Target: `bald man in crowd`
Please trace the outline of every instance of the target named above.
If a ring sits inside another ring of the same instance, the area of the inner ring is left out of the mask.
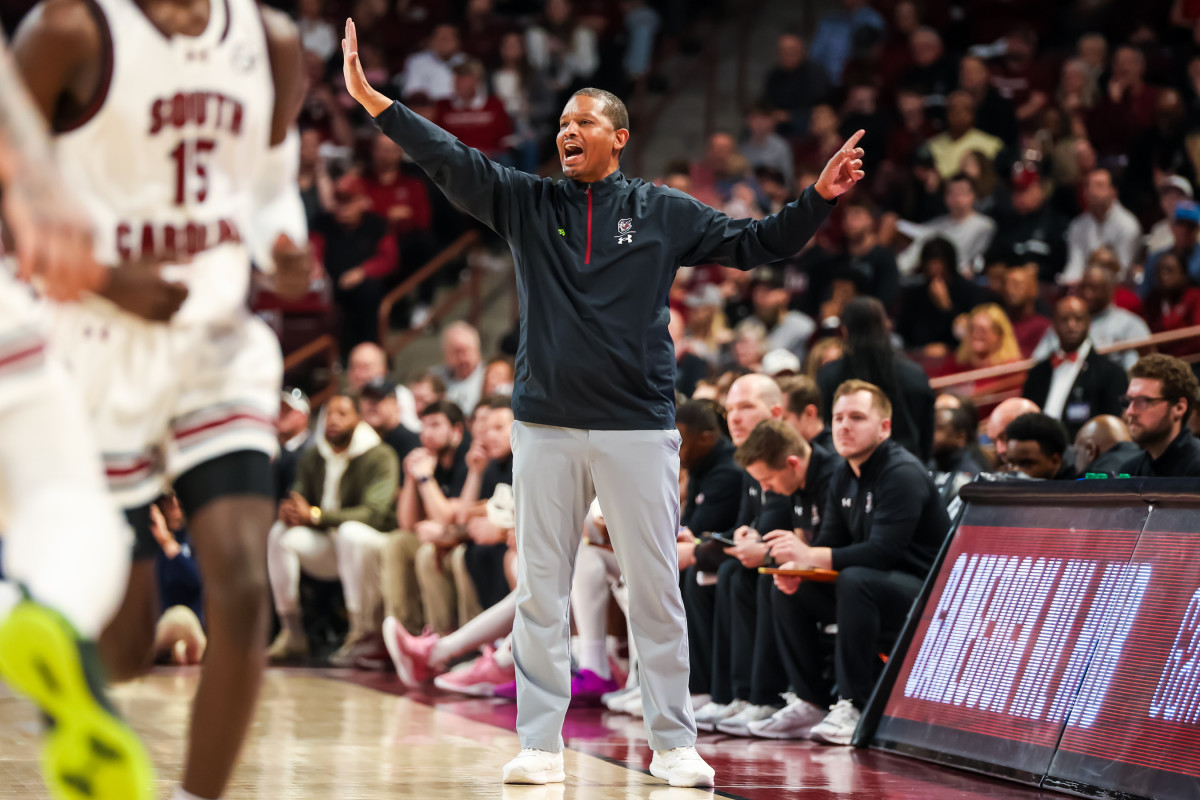
[[[354,347],[348,356],[345,378],[346,388],[354,394],[360,393],[365,386],[374,382],[388,381],[389,377],[388,356],[381,346],[372,342],[364,342]],[[395,390],[401,418],[401,423],[410,430],[419,433],[421,427],[414,398],[410,389],[402,384],[397,383]],[[322,410],[318,427],[323,430],[324,414]]]
[[[481,396],[485,369],[481,355],[481,341],[478,331],[468,323],[460,321],[448,326],[442,334],[443,363],[432,370],[445,381],[447,399],[455,403],[469,416],[473,411]]]
[[[1111,477],[1118,477],[1121,466],[1139,453],[1139,447],[1132,442],[1129,431],[1123,420],[1114,415],[1100,415],[1090,420],[1079,429],[1074,442],[1076,471],[1081,475],[1094,474],[1107,474]]]
[[[1038,413],[1042,410],[1037,404],[1025,398],[1011,398],[999,404],[987,420],[987,436],[994,444],[997,463],[996,467],[997,471],[1009,471],[1010,468],[1007,461],[1007,436],[1006,431],[1008,424],[1018,417],[1026,413]]]

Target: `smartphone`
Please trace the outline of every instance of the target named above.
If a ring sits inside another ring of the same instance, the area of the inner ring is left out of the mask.
[[[738,544],[732,538],[728,537],[721,533],[712,533],[709,538],[730,547],[736,546]]]

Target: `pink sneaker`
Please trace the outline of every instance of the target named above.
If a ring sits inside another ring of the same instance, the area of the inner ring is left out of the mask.
[[[417,689],[436,672],[430,667],[428,662],[434,646],[440,638],[437,634],[430,633],[417,637],[411,636],[395,618],[389,616],[383,623],[383,636],[385,645],[402,683],[409,689]]]
[[[511,664],[505,669],[496,663],[494,649],[485,645],[482,655],[467,668],[456,670],[437,676],[434,680],[435,686],[446,691],[478,697],[493,697],[496,686],[515,681],[515,667]]]
[[[493,697],[510,700],[515,700],[517,693],[517,685],[515,679],[507,683],[501,684],[496,686],[493,691]]]
[[[571,688],[571,705],[576,707],[592,705],[600,705],[601,695],[617,690],[620,686],[615,680],[602,678],[591,670],[584,669],[576,673],[572,679]]]

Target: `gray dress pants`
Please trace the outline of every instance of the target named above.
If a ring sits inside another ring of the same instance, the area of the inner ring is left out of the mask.
[[[688,688],[689,664],[685,615],[679,587],[676,541],[680,514],[678,482],[680,437],[676,430],[615,431],[574,429],[515,422],[512,428],[516,535],[518,552],[517,613],[512,633],[517,680],[517,730],[523,747],[558,753],[563,748],[562,727],[570,701],[569,600],[575,560],[587,511],[593,497],[598,497],[618,562],[629,589],[629,621],[638,652],[645,723],[651,748],[656,751],[695,745],[696,731]]]

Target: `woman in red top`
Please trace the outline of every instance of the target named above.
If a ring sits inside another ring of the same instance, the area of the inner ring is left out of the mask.
[[[1147,321],[1152,332],[1159,333],[1200,325],[1200,289],[1192,284],[1178,257],[1171,251],[1160,256],[1156,265],[1156,285],[1147,296],[1145,306]],[[1200,348],[1194,338],[1159,345],[1160,352],[1179,357],[1197,352]]]

